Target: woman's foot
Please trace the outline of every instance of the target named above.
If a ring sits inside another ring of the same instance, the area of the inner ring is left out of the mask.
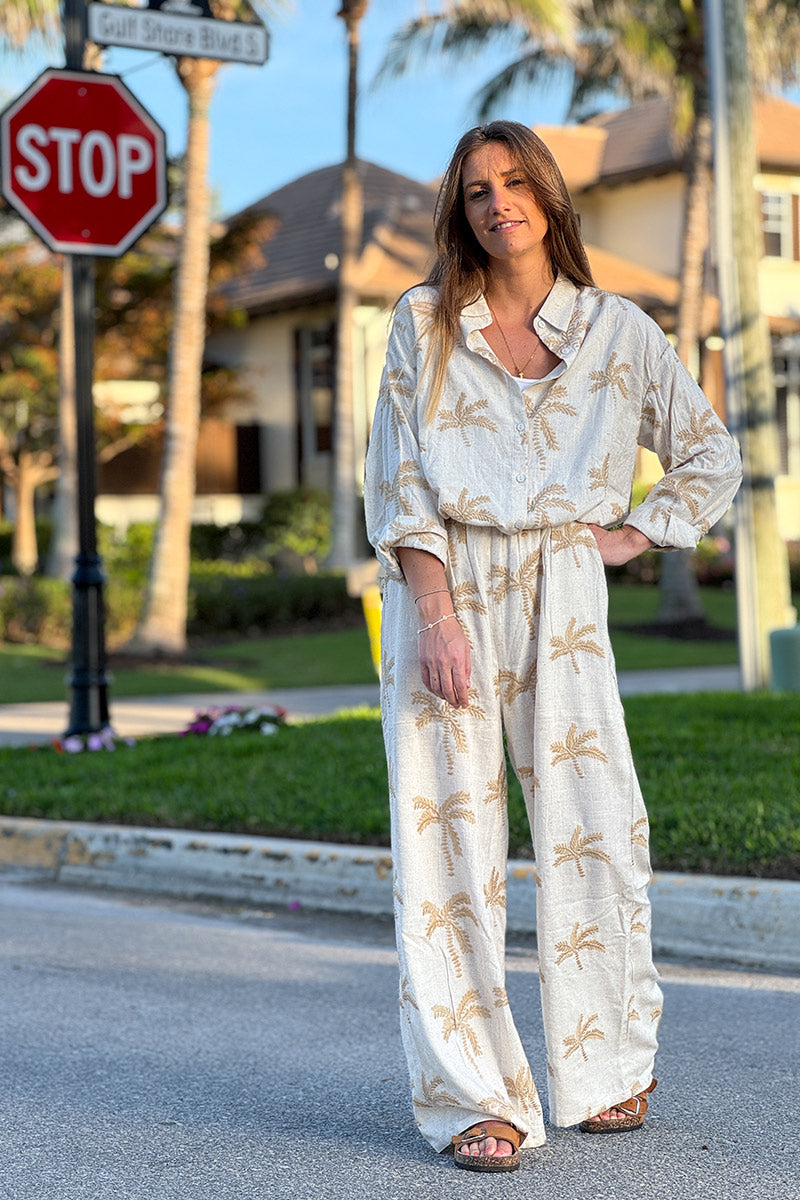
[[[589,1133],[602,1133],[631,1130],[642,1126],[648,1109],[648,1095],[655,1089],[657,1081],[654,1079],[648,1087],[628,1100],[580,1123],[580,1130]]]
[[[519,1145],[522,1137],[515,1128],[507,1123],[499,1120],[491,1119],[472,1126],[461,1134],[453,1137],[455,1165],[464,1169],[487,1172],[501,1172],[517,1170],[520,1163]]]

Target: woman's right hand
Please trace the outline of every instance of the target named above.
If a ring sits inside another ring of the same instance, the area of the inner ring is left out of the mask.
[[[468,692],[471,672],[470,649],[466,636],[455,613],[450,613],[446,620],[440,620],[431,628],[422,630],[418,636],[420,664],[423,684],[434,695],[456,708],[467,708],[469,703]],[[432,616],[421,619],[421,627],[438,618]]]

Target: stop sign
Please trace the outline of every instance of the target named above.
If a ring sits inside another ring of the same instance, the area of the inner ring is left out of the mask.
[[[112,255],[122,254],[166,207],[166,168],[164,132],[117,76],[48,69],[0,115],[0,188],[4,197],[33,228],[54,252]]]

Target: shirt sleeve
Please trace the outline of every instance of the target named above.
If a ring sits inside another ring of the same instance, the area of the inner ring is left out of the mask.
[[[426,550],[447,564],[447,535],[434,493],[427,482],[422,467],[415,402],[418,382],[420,352],[410,304],[406,303],[397,311],[389,337],[386,360],[366,459],[365,482],[365,511],[367,534],[382,567],[389,577],[400,580],[404,578],[396,552],[399,546]]]
[[[740,484],[742,473],[741,458],[735,442],[672,347],[668,343],[658,358],[645,393],[638,443],[657,454],[665,473],[624,522],[640,530],[657,545],[665,548],[690,549],[727,510]]]

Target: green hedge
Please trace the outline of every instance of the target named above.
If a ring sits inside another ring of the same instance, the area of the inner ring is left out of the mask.
[[[279,578],[261,563],[256,571],[244,564],[208,564],[193,572],[190,583],[188,632],[192,636],[208,637],[233,633],[264,633],[282,629],[299,622],[327,623],[360,619],[360,601],[347,596],[345,577],[341,574],[325,573]],[[0,579],[0,639],[11,642],[35,643],[61,649],[71,643],[72,615],[72,587],[68,582],[35,576],[28,578],[3,575]],[[107,642],[112,648],[130,638],[135,629],[144,595],[139,585],[123,578],[109,577],[104,590]]]

